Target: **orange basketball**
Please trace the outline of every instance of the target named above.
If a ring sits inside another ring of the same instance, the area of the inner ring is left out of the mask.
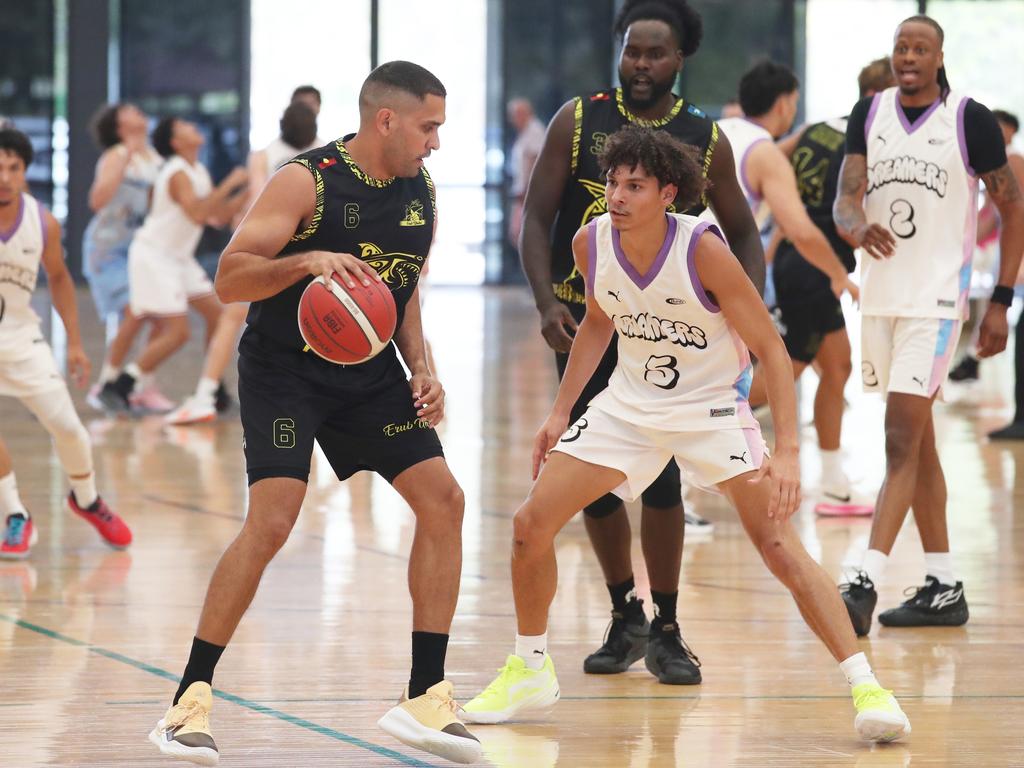
[[[392,294],[383,282],[371,280],[370,284],[365,286],[357,279],[355,287],[349,288],[334,274],[329,286],[320,275],[306,287],[300,299],[298,309],[298,324],[301,335],[311,350],[324,359],[337,364],[351,365],[366,362],[387,347],[394,333],[397,320],[396,308]]]

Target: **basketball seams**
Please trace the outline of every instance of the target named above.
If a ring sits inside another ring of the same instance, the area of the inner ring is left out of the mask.
[[[335,279],[329,284],[317,277],[304,291],[297,317],[300,333],[307,342],[308,347],[321,357],[337,364],[349,365],[365,362],[380,353],[391,341],[397,321],[397,311],[390,291],[384,283],[357,286],[352,289]],[[351,346],[358,336],[349,340],[349,344],[343,343],[336,332],[330,329],[324,319],[336,310],[345,316],[343,321],[353,326],[347,326],[343,335],[360,333],[365,345],[362,350],[353,350]],[[334,360],[328,354],[343,355],[358,358],[351,360]],[[307,331],[315,343],[306,338]],[[321,289],[311,289],[312,285],[318,285]]]
[[[307,315],[309,315],[323,334],[325,340],[329,341],[341,350],[354,356],[358,356],[362,354],[358,351],[351,349],[340,342],[336,338],[329,330],[325,328],[320,320],[319,313],[316,308],[311,306]],[[305,304],[311,304],[315,299],[311,297],[305,297],[303,301],[300,301],[298,316],[298,321],[301,334],[305,340],[304,330],[302,320],[302,309]],[[306,339],[310,349],[314,351],[317,355],[330,362],[335,363],[337,362],[330,359],[313,344]],[[373,347],[368,338],[367,341],[371,353]],[[324,283],[311,283],[311,285],[320,285],[325,289]]]

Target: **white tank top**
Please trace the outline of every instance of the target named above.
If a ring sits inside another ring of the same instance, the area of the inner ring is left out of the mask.
[[[591,401],[592,406],[638,425],[661,430],[697,431],[756,426],[747,400],[752,376],[748,350],[701,286],[693,259],[697,241],[708,229],[721,238],[718,228],[693,216],[668,213],[668,231],[663,245],[647,274],[640,276],[621,250],[618,231],[613,228],[608,213],[587,224],[588,242],[587,287],[602,309],[612,320],[618,335],[618,362],[606,389]]]
[[[266,159],[266,170],[268,177],[272,175],[282,166],[296,156],[316,147],[322,145],[314,143],[305,148],[297,149],[288,144],[279,137],[269,143],[263,151]]]
[[[772,136],[767,130],[743,117],[721,119],[718,123],[719,129],[724,133],[730,144],[733,154],[738,182],[753,216],[759,232],[763,232],[769,224],[770,211],[759,194],[751,186],[747,172],[747,165],[751,150],[757,145],[765,141],[772,142]],[[709,207],[700,217],[704,220],[718,224],[713,213]]]
[[[200,163],[191,164],[182,157],[175,155],[162,166],[154,182],[152,204],[143,224],[135,235],[131,244],[179,258],[187,258],[193,256],[203,231],[203,225],[195,223],[187,214],[183,208],[172,199],[169,188],[170,179],[178,172],[184,172],[192,183],[194,194],[199,198],[204,198],[213,191],[212,181],[206,168]]]
[[[28,345],[43,337],[40,326],[40,319],[31,306],[31,299],[36,286],[42,256],[46,243],[46,229],[43,217],[43,207],[32,196],[21,194],[20,207],[15,223],[6,231],[0,231],[0,360],[16,360],[27,356]]]
[[[865,315],[941,318],[966,318],[972,260],[975,247],[979,184],[969,164],[963,126],[963,112],[969,97],[950,92],[944,104],[940,98],[911,126],[898,102],[898,88],[891,88],[875,96],[865,123],[867,154],[867,185],[865,209],[868,222],[881,224],[894,234],[896,243],[894,256],[879,261],[866,256],[862,261],[861,310]]]

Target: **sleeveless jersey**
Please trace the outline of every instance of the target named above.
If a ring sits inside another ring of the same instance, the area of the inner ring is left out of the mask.
[[[431,245],[435,214],[435,190],[429,175],[424,168],[415,177],[381,180],[370,177],[359,168],[343,144],[355,135],[350,135],[303,154],[290,161],[306,168],[313,177],[316,191],[316,208],[310,225],[294,235],[282,251],[281,256],[319,250],[352,254],[371,265],[391,290],[397,308],[398,328],[402,324],[406,306],[418,284],[419,275]],[[304,289],[312,279],[311,275],[273,296],[251,304],[247,320],[251,328],[283,345],[300,350],[305,348],[297,323],[298,302]],[[353,375],[376,379],[397,365],[396,347],[392,344],[370,361],[349,368]]]
[[[809,217],[825,235],[833,249],[842,261],[848,272],[852,272],[856,265],[852,247],[838,234],[833,217],[832,210],[837,195],[840,169],[845,155],[846,118],[812,124],[805,129],[794,150],[792,162],[797,179],[799,192]]]
[[[31,306],[31,299],[35,289],[46,238],[46,230],[42,205],[29,195],[21,194],[20,207],[15,223],[6,232],[0,231],[0,360],[17,360],[28,356],[29,345],[42,337],[40,319]]]
[[[583,280],[576,269],[572,252],[572,239],[580,227],[607,211],[605,196],[605,181],[598,164],[598,157],[608,136],[630,123],[665,130],[685,144],[696,147],[702,155],[704,174],[706,178],[718,135],[717,125],[702,111],[679,97],[666,117],[658,120],[647,120],[634,116],[625,105],[621,87],[574,99],[575,113],[571,160],[571,174],[565,189],[555,223],[552,242],[552,276],[555,295],[564,303],[585,305]],[[705,199],[687,213],[700,213],[707,204]]]
[[[263,149],[266,161],[266,170],[268,177],[285,164],[296,156],[308,152],[321,144],[315,144],[301,149],[297,149],[284,141],[278,136]]]
[[[147,146],[144,152],[133,154],[125,170],[122,181],[110,201],[93,216],[84,233],[86,260],[83,266],[87,274],[97,274],[104,264],[118,252],[123,256],[137,230],[143,223],[150,204],[150,193],[163,160],[155,150]],[[112,151],[125,152],[124,146],[119,146]]]
[[[895,235],[895,254],[887,259],[864,258],[861,291],[861,312],[866,315],[944,318],[965,318],[976,234],[978,181],[969,164],[963,126],[963,112],[969,98],[953,92],[935,102],[912,126],[901,108],[898,88],[891,88],[874,96],[865,124],[867,179],[865,207],[868,222],[881,224]]]
[[[668,228],[663,245],[647,274],[640,275],[623,254],[618,233],[607,214],[588,224],[588,253],[587,288],[614,324],[618,340],[618,362],[609,380],[608,387],[591,401],[591,406],[638,425],[659,430],[700,431],[757,426],[748,403],[752,369],[748,350],[701,285],[693,259],[698,240],[708,229],[721,238],[718,228],[691,215],[668,214]]]
[[[179,172],[184,172],[192,184],[194,194],[199,198],[207,197],[213,190],[212,180],[205,166],[198,162],[193,165],[183,158],[175,154],[162,166],[154,182],[152,206],[132,242],[132,247],[140,247],[165,254],[170,257],[185,259],[193,256],[203,232],[203,225],[193,221],[182,207],[171,197],[169,186],[171,178]]]
[[[772,136],[767,130],[743,117],[721,119],[718,123],[719,129],[729,141],[736,161],[735,166],[738,181],[759,231],[765,231],[771,213],[758,193],[753,190],[749,181],[746,168],[751,150],[757,145],[765,141],[772,142]],[[717,224],[717,220],[709,209],[701,217],[710,222]]]

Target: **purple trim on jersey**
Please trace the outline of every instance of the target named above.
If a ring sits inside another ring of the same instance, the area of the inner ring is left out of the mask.
[[[937,98],[928,108],[928,109],[917,118],[913,124],[908,121],[902,105],[899,99],[899,91],[897,88],[894,93],[894,97],[896,105],[896,112],[901,123],[908,135],[913,133],[925,124],[930,116],[935,112],[942,102],[941,98]]]
[[[22,222],[26,205],[25,197],[20,195],[19,200],[20,207],[16,218],[11,227],[5,231],[0,231],[0,241],[7,243],[17,232]]]
[[[745,194],[747,197],[748,204],[751,208],[762,198],[752,189],[747,175],[746,166],[749,155],[753,148],[762,143],[770,140],[763,137],[756,140],[746,148],[740,160],[739,171]]]
[[[958,143],[962,160],[967,171],[972,177],[978,176],[970,164],[965,132],[965,110],[969,97],[964,97],[958,104],[956,122]]]
[[[689,275],[694,292],[704,308],[708,311],[714,313],[720,312],[720,308],[711,300],[704,288],[697,271],[695,264],[695,251],[698,240],[706,231],[710,231],[725,242],[725,239],[717,226],[705,221],[698,224],[691,234],[687,250],[687,266]]]
[[[597,232],[597,221],[596,219],[587,224],[587,273],[585,277],[586,293],[588,297],[594,297],[594,288],[596,277]]]
[[[47,242],[47,225],[45,215],[46,210],[42,203],[37,202],[37,210],[40,222],[41,229],[42,249],[45,253]]]
[[[664,241],[654,261],[644,275],[640,275],[633,265],[627,259],[621,248],[620,232],[612,226],[612,235],[613,249],[617,260],[622,268],[638,288],[642,290],[649,286],[658,275],[666,260],[676,234],[677,224],[675,217],[666,215],[668,225]]]
[[[865,122],[864,135],[865,145],[867,148],[869,134],[879,107],[882,93],[876,93],[873,97]]]

